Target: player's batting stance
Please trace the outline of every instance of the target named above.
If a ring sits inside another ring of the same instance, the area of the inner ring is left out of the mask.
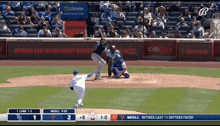
[[[98,68],[97,68],[95,80],[100,80],[102,79],[100,74],[102,70],[102,69],[106,63],[105,61],[101,56],[101,55],[103,51],[107,51],[108,44],[106,43],[104,38],[101,38],[100,43],[98,43],[95,47],[94,51],[91,56],[92,60],[96,61],[98,65]]]
[[[82,109],[83,108],[83,104],[82,102],[84,97],[85,91],[85,80],[91,77],[94,73],[93,71],[92,73],[85,75],[78,75],[79,72],[78,71],[74,71],[73,74],[74,75],[71,82],[70,83],[70,89],[74,91],[77,95],[78,99],[77,102],[73,108],[77,108],[79,105]]]
[[[114,73],[113,79],[114,78],[118,78],[123,75],[125,78],[129,78],[130,76],[128,72],[127,71],[126,65],[121,56],[120,55],[116,55],[115,58],[116,60],[113,64],[112,72]]]
[[[119,55],[118,54],[120,55],[120,51],[115,49],[117,48],[115,47],[117,46],[113,45],[109,48],[111,49],[108,49],[106,54],[107,58],[108,68],[108,76],[111,77],[112,73],[112,64],[115,60],[115,55]]]

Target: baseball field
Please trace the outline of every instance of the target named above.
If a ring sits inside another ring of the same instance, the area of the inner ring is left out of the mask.
[[[83,100],[84,110],[78,110],[78,113],[95,111],[97,113],[104,113],[102,109],[106,109],[111,113],[117,113],[117,111],[142,113],[153,114],[215,114],[220,113],[220,64],[216,62],[180,62],[158,61],[124,61],[127,63],[128,71],[131,75],[131,79],[113,79],[107,78],[107,66],[102,71],[102,75],[104,75],[104,79],[99,81],[93,81],[94,76],[86,82],[86,92]],[[96,70],[97,68],[95,62],[89,61],[84,62],[80,61],[19,61],[1,60],[0,65],[0,113],[7,113],[8,108],[72,108],[77,100],[76,94],[72,91],[68,87],[74,70],[78,70],[81,74],[86,74]],[[151,124],[166,124],[166,122],[154,122]],[[137,124],[137,122],[128,122],[124,124]],[[194,124],[202,124],[202,122],[194,122]],[[42,124],[56,124],[54,123],[39,123]],[[14,123],[3,123],[6,124],[16,124]],[[98,124],[108,124],[104,122]],[[73,125],[75,123],[65,123]],[[81,124],[90,124],[88,122]],[[139,122],[138,124],[147,124]],[[182,124],[186,124],[190,122],[185,122]],[[32,123],[24,123],[28,125]]]

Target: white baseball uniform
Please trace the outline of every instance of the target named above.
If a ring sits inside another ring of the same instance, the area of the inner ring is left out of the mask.
[[[115,55],[120,55],[120,51],[118,50],[114,50],[116,51],[112,54],[110,50],[111,49],[108,49],[106,55],[108,57],[112,58],[114,60],[115,59]]]
[[[70,87],[73,87],[74,91],[77,95],[78,99],[76,104],[75,106],[81,105],[82,103],[83,97],[84,99],[85,89],[85,80],[89,78],[91,78],[87,76],[89,75],[77,75],[73,77],[71,82],[70,83]]]

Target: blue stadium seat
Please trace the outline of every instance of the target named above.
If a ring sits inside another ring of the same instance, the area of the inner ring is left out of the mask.
[[[0,15],[0,20],[4,20],[2,15],[1,17]]]
[[[37,34],[37,32],[38,34],[37,29],[28,29],[26,30],[28,34]]]
[[[105,27],[102,25],[95,25],[95,30],[97,30],[101,27]]]
[[[186,31],[192,30],[192,27],[190,26],[183,26],[178,29],[180,30],[188,30]]]
[[[135,16],[126,16],[126,21],[136,21],[137,19],[137,17]]]
[[[165,28],[166,31],[170,29],[168,28],[173,28],[174,31],[175,29],[175,25],[166,25]]]
[[[137,17],[138,16],[138,12],[127,12],[127,15],[125,16],[136,16]]]
[[[13,30],[18,28],[19,30],[20,26],[21,25],[10,25],[9,27],[12,32]]]
[[[154,30],[156,33],[156,35],[160,36],[162,34],[162,30]]]
[[[170,25],[174,26],[179,22],[173,21],[169,21],[168,20],[167,25]]]
[[[27,37],[38,37],[38,34],[28,34]]]
[[[24,11],[23,11],[14,11],[16,16],[21,16],[23,12],[24,14]]]
[[[152,26],[152,30],[163,30],[162,27],[163,26]]]
[[[125,20],[124,25],[130,25],[134,26],[135,25],[135,21],[126,21]]]
[[[179,21],[178,17],[168,17],[168,21],[177,21],[175,22]]]
[[[130,30],[134,27],[131,25],[122,25],[122,30],[126,29],[128,26]]]
[[[115,17],[115,20],[118,21],[124,21],[124,18],[122,17]]]
[[[3,34],[11,33],[7,30],[1,29],[0,29],[0,33]]]
[[[175,17],[179,17],[182,13],[183,12],[171,12],[170,11],[169,16]]]
[[[26,37],[24,35],[20,34],[14,34],[13,37]]]
[[[8,20],[15,20],[13,19],[17,16],[5,16],[5,20],[7,21]]]
[[[117,25],[118,27],[122,27],[122,26],[124,23],[124,21],[117,21]]]
[[[10,33],[11,34],[5,33],[0,33],[0,37],[12,37],[12,34]]]
[[[186,30],[180,30],[182,35],[185,36],[190,32]]]
[[[102,21],[98,24],[103,25],[105,26],[107,21]]]

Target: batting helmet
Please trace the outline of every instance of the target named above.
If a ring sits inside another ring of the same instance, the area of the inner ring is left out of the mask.
[[[116,46],[114,45],[113,45],[109,48],[115,50],[116,50]]]
[[[116,55],[115,56],[115,60],[120,59],[122,58],[120,54]]]
[[[73,73],[75,77],[79,72],[75,70]]]

